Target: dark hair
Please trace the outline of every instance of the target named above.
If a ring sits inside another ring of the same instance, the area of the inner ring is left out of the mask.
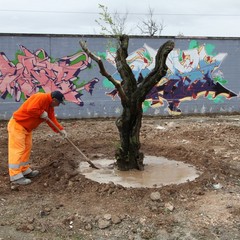
[[[58,100],[60,104],[61,103],[65,105],[64,101],[65,99],[64,100],[64,95],[59,91],[55,91],[51,93],[51,97],[57,99],[57,102]]]

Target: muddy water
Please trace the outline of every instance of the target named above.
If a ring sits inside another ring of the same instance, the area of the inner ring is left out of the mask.
[[[109,169],[109,165],[115,161],[113,160],[103,159],[92,161],[94,164],[99,165],[99,164],[103,167],[100,169],[94,169],[90,167],[88,163],[84,162],[80,163],[79,171],[87,178],[100,183],[106,183],[113,182],[117,184],[121,185],[125,187],[135,187],[133,188],[142,187],[152,188],[172,184],[178,184],[183,183],[187,181],[192,181],[199,176],[200,173],[192,166],[185,163],[167,159],[162,157],[149,156],[145,156],[144,162],[145,166],[144,171],[133,170],[129,171],[121,171],[114,169]]]

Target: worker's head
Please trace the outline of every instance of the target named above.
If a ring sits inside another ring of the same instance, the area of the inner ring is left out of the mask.
[[[64,99],[64,95],[59,91],[55,91],[51,93],[52,101],[51,106],[53,107],[61,105],[59,104],[61,103],[65,105]]]

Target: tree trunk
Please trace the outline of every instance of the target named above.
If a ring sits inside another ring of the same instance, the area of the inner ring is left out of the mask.
[[[117,55],[115,59],[116,63],[117,69],[122,79],[121,88],[123,91],[120,95],[123,111],[121,116],[116,121],[120,137],[120,146],[116,150],[115,157],[117,161],[117,166],[119,170],[126,171],[132,169],[144,170],[144,166],[143,162],[144,158],[144,154],[140,150],[141,145],[140,142],[140,132],[143,112],[142,111],[142,105],[146,96],[153,86],[159,82],[165,75],[167,70],[166,61],[167,56],[174,46],[174,42],[170,41],[166,42],[158,51],[156,57],[156,63],[155,67],[143,81],[138,84],[132,71],[126,60],[128,56],[128,51],[127,53],[129,39],[127,35],[122,35],[120,38],[120,46],[117,51]]]
[[[124,107],[122,114],[116,121],[116,125],[118,129],[120,137],[120,145],[121,146],[117,147],[115,157],[117,161],[117,166],[119,170],[126,171],[132,169],[144,170],[144,166],[143,164],[144,154],[140,150],[141,145],[140,142],[140,132],[142,120],[142,103],[140,103],[136,102],[132,102],[130,107]]]
[[[97,62],[101,73],[104,76],[111,82],[112,82],[116,89],[120,98],[123,109],[122,115],[117,119],[116,124],[120,137],[120,143],[116,150],[115,157],[117,161],[117,166],[119,170],[126,171],[132,169],[144,170],[143,159],[144,161],[144,154],[140,150],[141,145],[140,142],[140,132],[143,113],[142,110],[142,105],[148,93],[166,74],[167,70],[166,61],[167,56],[174,47],[174,41],[168,41],[160,47],[156,55],[155,60],[156,63],[154,69],[140,82],[137,81],[130,67],[127,62],[129,37],[126,35],[121,35],[119,38],[120,45],[117,51],[115,60],[117,69],[122,79],[121,82],[115,80],[106,70],[100,57],[97,56],[90,52],[86,46],[86,42],[81,41],[80,44],[85,52],[95,61]]]

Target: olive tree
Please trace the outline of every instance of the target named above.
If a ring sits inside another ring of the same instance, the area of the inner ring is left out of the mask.
[[[105,77],[115,86],[122,105],[122,113],[116,120],[116,125],[119,132],[120,142],[116,149],[115,155],[117,168],[124,171],[133,169],[144,170],[144,155],[141,151],[140,135],[143,113],[142,105],[147,95],[150,91],[166,74],[167,69],[166,62],[167,56],[174,47],[173,41],[166,41],[158,50],[155,58],[155,66],[152,70],[146,77],[142,77],[141,81],[138,81],[135,77],[130,67],[127,62],[128,52],[129,36],[125,34],[115,34],[116,39],[117,37],[118,46],[115,59],[117,70],[121,77],[122,81],[115,80],[112,75],[108,73],[101,58],[90,51],[85,41],[79,41],[82,48],[98,65],[101,75]],[[107,14],[108,21],[114,24],[110,15]]]

